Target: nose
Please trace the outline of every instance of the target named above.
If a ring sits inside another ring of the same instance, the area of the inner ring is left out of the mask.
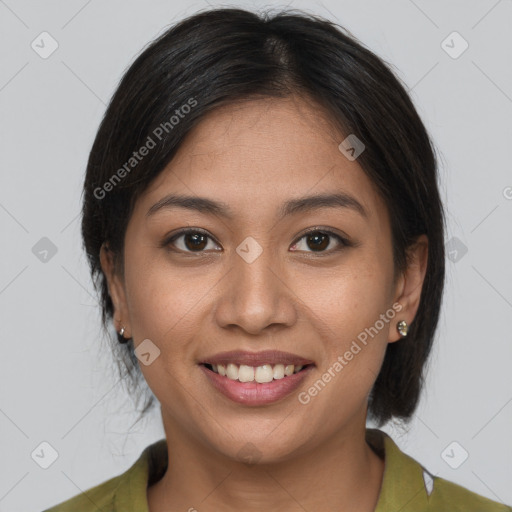
[[[237,253],[233,253],[231,269],[224,279],[215,312],[217,324],[224,328],[239,328],[247,333],[258,334],[266,330],[275,330],[293,325],[296,321],[297,313],[295,305],[296,298],[286,278],[286,273],[271,251],[267,249],[262,252],[254,261],[250,262],[246,260]]]

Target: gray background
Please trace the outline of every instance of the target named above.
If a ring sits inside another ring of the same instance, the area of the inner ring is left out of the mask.
[[[132,464],[145,446],[164,435],[157,413],[127,433],[135,417],[116,377],[99,326],[99,312],[81,246],[79,220],[81,185],[89,149],[106,105],[124,70],[143,46],[176,21],[208,5],[204,2],[93,0],[44,1],[0,0],[0,85],[1,153],[0,224],[2,233],[0,283],[1,386],[0,391],[0,511],[39,511],[119,474]],[[395,0],[390,2],[334,0],[289,3],[339,22],[398,70],[441,154],[442,194],[448,210],[448,274],[444,307],[427,385],[420,407],[407,429],[386,425],[399,446],[434,473],[498,501],[512,504],[512,389],[510,320],[512,311],[512,177],[510,155],[512,100],[512,4],[511,0],[453,1]],[[45,470],[30,456],[45,440],[58,452],[58,459]],[[51,43],[44,31],[57,41],[58,49],[45,60],[30,46],[33,41],[48,52]],[[284,5],[253,2],[235,3],[255,8]],[[452,36],[442,43],[455,30],[470,46],[459,56],[463,41]],[[46,236],[58,250],[53,255],[47,241]],[[464,449],[470,455],[462,464]]]

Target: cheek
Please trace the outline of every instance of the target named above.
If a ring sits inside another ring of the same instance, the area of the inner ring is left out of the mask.
[[[297,295],[315,315],[320,322],[331,328],[331,334],[339,333],[340,337],[355,336],[363,329],[372,325],[379,319],[380,314],[385,312],[390,306],[389,302],[392,296],[392,267],[385,262],[380,261],[376,258],[367,258],[363,253],[354,254],[352,258],[346,260],[343,264],[327,273],[320,273],[314,269],[296,279],[294,286]]]
[[[128,254],[125,261],[125,276],[127,300],[133,334],[136,341],[146,338],[157,340],[167,339],[172,331],[183,334],[187,330],[191,320],[198,311],[198,306],[207,289],[204,282],[192,273],[173,270],[171,266],[164,263],[165,256],[155,258],[154,252],[150,258],[150,254],[142,247]],[[175,336],[178,342],[181,337]]]
[[[310,397],[317,393],[324,396],[318,403],[331,400],[333,395],[345,397],[344,400],[354,400],[353,406],[367,395],[379,371],[386,350],[389,330],[392,326],[396,314],[390,302],[392,268],[388,262],[380,262],[374,258],[363,257],[354,258],[353,264],[338,270],[329,277],[317,282],[319,286],[304,288],[307,305],[315,314],[310,316],[316,323],[315,330],[319,335],[319,341],[322,345],[322,359],[318,371],[321,381],[316,390],[311,389]],[[331,390],[323,393],[323,385]]]
[[[151,254],[142,246],[128,254],[125,260],[125,272],[126,294],[135,348],[144,340],[148,339],[158,347],[159,354],[149,365],[139,364],[140,368],[148,385],[159,400],[165,402],[165,397],[171,396],[176,407],[186,410],[187,399],[180,391],[187,376],[186,371],[194,353],[194,335],[200,322],[198,318],[203,312],[201,299],[208,289],[203,280],[177,270],[171,271],[171,266],[160,260],[160,255]],[[178,379],[173,377],[179,375]]]
[[[301,389],[298,396],[299,402],[304,406],[309,418],[319,418],[318,424],[313,426],[327,433],[335,432],[340,425],[355,415],[363,414],[367,404],[367,399],[380,370],[387,346],[388,329],[391,324],[380,320],[380,315],[387,310],[382,300],[378,301],[369,295],[362,294],[359,298],[361,302],[342,301],[338,308],[331,305],[329,310],[324,310],[323,324],[329,324],[322,339],[322,359],[316,370],[316,378],[310,382],[308,387]]]

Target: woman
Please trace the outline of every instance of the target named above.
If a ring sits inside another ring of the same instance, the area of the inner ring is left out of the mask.
[[[444,281],[444,216],[437,186],[436,160],[432,143],[402,84],[380,59],[340,28],[320,18],[287,12],[271,17],[234,9],[220,9],[197,14],[177,24],[152,43],[128,69],[109,105],[90,154],[84,188],[82,233],[93,276],[101,292],[105,326],[114,323],[122,347],[160,403],[166,438],[148,447],[129,470],[55,507],[50,512],[99,510],[120,511],[345,510],[356,511],[500,511],[511,510],[429,473],[401,451],[383,431],[366,428],[367,416],[381,425],[393,418],[409,420],[419,400],[423,373],[438,321]]]

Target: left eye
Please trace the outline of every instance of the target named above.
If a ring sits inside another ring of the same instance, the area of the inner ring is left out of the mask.
[[[338,250],[344,246],[349,245],[347,240],[336,234],[328,231],[314,230],[316,231],[311,231],[304,235],[296,242],[292,245],[291,250],[295,251],[300,250],[307,250],[307,248],[312,249],[312,252],[329,252]],[[333,249],[331,246],[332,239],[336,240],[338,247]],[[301,244],[302,239],[306,241]],[[330,250],[325,250],[330,247]],[[305,245],[306,249],[303,249]]]

